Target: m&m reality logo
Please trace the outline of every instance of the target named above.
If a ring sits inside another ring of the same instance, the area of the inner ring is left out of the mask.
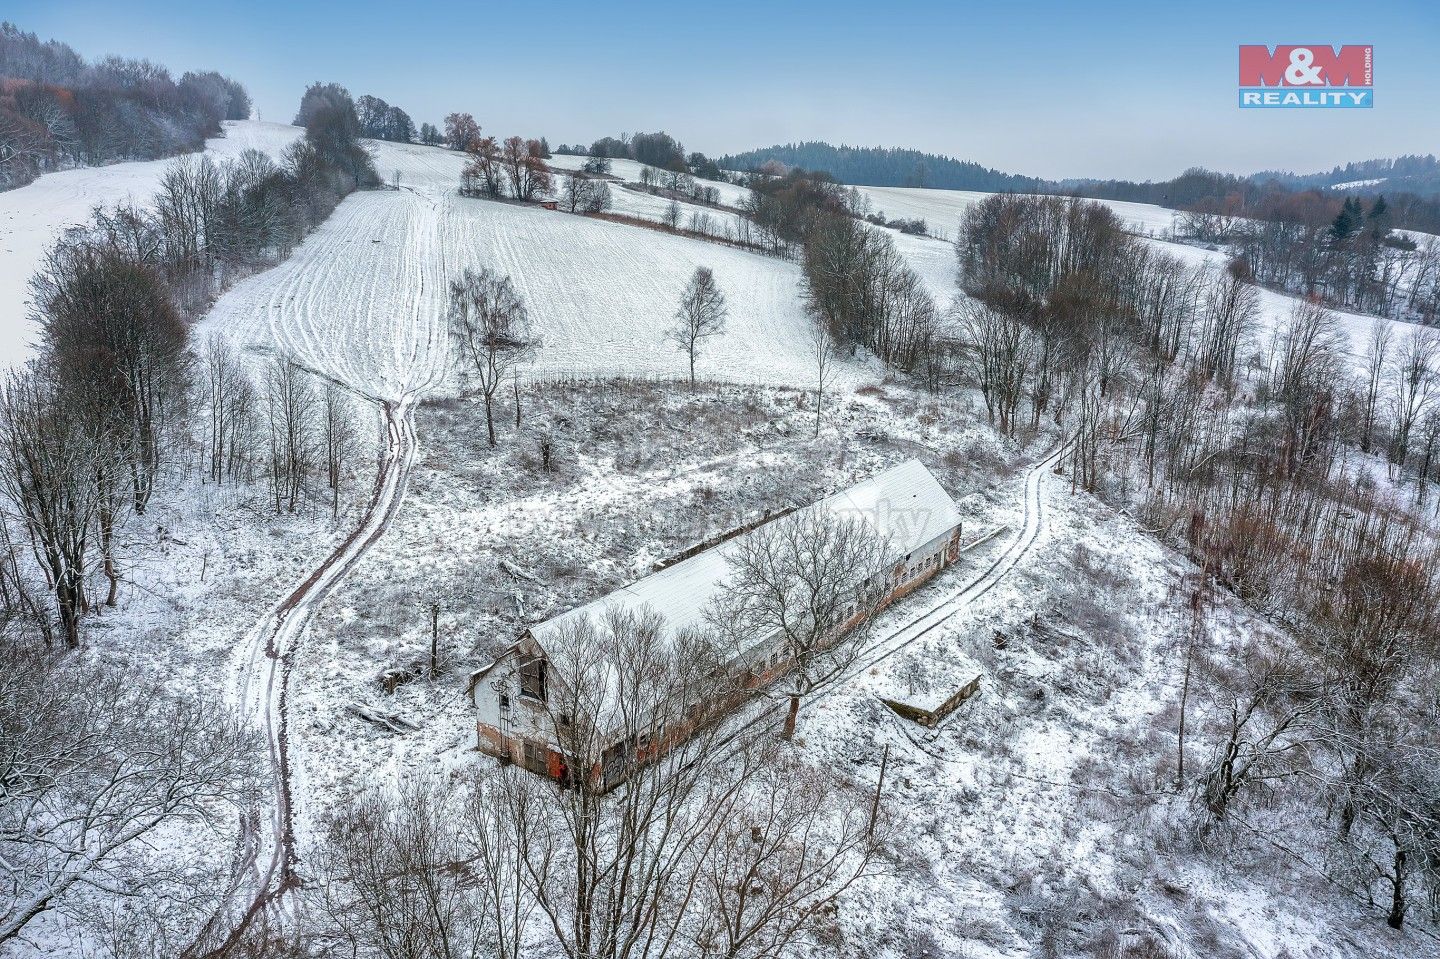
[[[1271,48],[1266,45],[1239,45],[1239,107],[1245,108],[1373,108],[1373,47],[1369,45],[1282,45]]]

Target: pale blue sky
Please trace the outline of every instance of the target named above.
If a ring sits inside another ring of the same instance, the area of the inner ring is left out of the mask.
[[[1270,167],[1307,171],[1376,156],[1440,151],[1440,2],[1303,3],[1031,2],[985,4],[912,0],[873,2],[578,3],[573,0],[356,2],[117,0],[10,0],[3,15],[27,30],[64,40],[91,58],[111,52],[156,59],[175,70],[214,68],[233,75],[249,87],[265,119],[289,120],[307,81],[332,80],[406,108],[419,124],[458,109],[474,113],[488,133],[544,135],[554,144],[628,131],[666,129],[692,148],[717,153],[799,139],[919,147],[1030,175],[1165,178],[1195,164],[1242,173]],[[1375,46],[1376,107],[1372,110],[1240,110],[1235,103],[1239,43],[1369,43]]]

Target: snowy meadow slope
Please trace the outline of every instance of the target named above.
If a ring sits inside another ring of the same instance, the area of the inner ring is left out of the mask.
[[[931,237],[912,237],[896,234],[892,237],[911,267],[921,276],[940,305],[956,293],[954,252],[949,243],[938,243],[936,238],[953,240],[964,211],[992,194],[978,192],[889,187],[858,187],[877,209],[889,217],[924,218],[931,230]],[[1225,252],[1163,239],[1173,227],[1175,211],[1149,204],[1120,201],[1095,200],[1115,212],[1129,229],[1142,236],[1157,250],[1192,265],[1222,268],[1230,259]],[[1359,360],[1365,350],[1375,322],[1409,328],[1411,324],[1339,310],[1333,310],[1349,340],[1352,354]],[[1294,308],[1296,297],[1258,286],[1262,339],[1279,326]]]
[[[53,242],[66,228],[86,222],[93,208],[131,202],[144,207],[151,202],[165,169],[173,161],[169,159],[74,169],[48,174],[23,187],[0,193],[0,366],[9,367],[23,361],[32,348],[33,333],[29,319],[29,282]],[[248,149],[256,149],[276,159],[303,131],[290,125],[256,121],[225,122],[224,136],[207,141],[205,153],[218,160],[233,158]]]
[[[449,280],[464,269],[488,267],[510,276],[524,298],[541,346],[527,376],[538,378],[626,375],[650,378],[679,378],[685,373],[681,354],[664,338],[681,291],[697,266],[710,266],[728,300],[726,332],[705,346],[699,369],[708,379],[792,385],[813,376],[808,337],[812,322],[804,310],[801,270],[793,263],[700,240],[518,204],[460,197],[456,193],[464,156],[442,149],[374,142],[376,168],[388,182],[397,170],[401,189],[355,193],[280,267],[246,279],[221,298],[201,326],[252,349],[285,354],[365,395],[392,397],[420,380],[433,380],[443,367],[443,334],[435,331],[445,315]],[[843,378],[854,383],[868,375],[856,366]]]

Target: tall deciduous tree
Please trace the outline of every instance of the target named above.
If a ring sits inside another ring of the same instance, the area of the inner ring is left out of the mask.
[[[63,389],[83,405],[100,429],[122,438],[136,513],[145,513],[163,461],[165,429],[184,398],[189,365],[186,328],[156,267],[100,238],[81,237],[61,243],[53,250],[33,284],[46,351]]]
[[[537,345],[532,337],[525,304],[509,278],[483,268],[478,271],[468,269],[450,284],[449,326],[450,336],[467,374],[478,384],[484,396],[489,444],[493,447],[497,445],[493,408],[496,392],[516,366],[530,360]]]
[[[458,112],[447,115],[444,121],[444,136],[446,144],[452,149],[460,151],[470,150],[480,140],[481,128],[471,114]]]
[[[688,356],[690,390],[694,391],[696,383],[695,369],[697,356],[708,339],[723,334],[728,313],[725,296],[720,289],[710,268],[701,266],[696,269],[682,294],[671,328],[666,337]]]
[[[734,542],[726,557],[729,572],[709,616],[712,626],[730,636],[743,655],[758,639],[777,638],[793,663],[784,737],[792,738],[802,697],[840,676],[854,662],[873,616],[888,593],[892,559],[890,545],[865,519],[812,507],[766,524]]]

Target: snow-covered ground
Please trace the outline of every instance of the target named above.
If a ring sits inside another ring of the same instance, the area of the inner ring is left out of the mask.
[[[992,195],[986,192],[930,189],[923,188],[859,186],[858,190],[870,201],[873,211],[883,213],[887,219],[925,219],[932,236],[951,241],[956,237],[960,220],[970,207]],[[1175,211],[1151,204],[1108,200],[1096,200],[1114,211],[1132,231],[1147,235],[1162,235],[1171,228]]]
[[[662,232],[454,194],[464,157],[442,149],[374,143],[378,171],[401,189],[354,194],[280,266],[242,281],[222,297],[202,326],[261,352],[285,355],[369,398],[405,401],[406,460],[380,526],[356,512],[369,475],[349,479],[339,523],[317,501],[302,518],[269,518],[263,488],[191,486],[133,531],[156,559],[129,570],[122,607],[94,620],[92,646],[145,656],[165,637],[167,681],[196,695],[223,693],[229,663],[290,581],[305,584],[332,548],[345,564],[326,606],[306,600],[309,635],[297,658],[291,726],[301,847],[317,839],[327,812],[368,787],[414,772],[489,764],[475,753],[464,677],[521,626],[599,594],[696,542],[773,507],[803,502],[914,455],[927,462],[959,502],[969,534],[1008,527],[880,624],[905,641],[804,711],[796,750],[864,788],[876,781],[881,750],[891,746],[886,802],[895,836],[884,873],[846,894],[837,921],[866,955],[1012,959],[1051,942],[1057,955],[1123,955],[1095,944],[1165,941],[1181,956],[1433,957],[1416,934],[1382,939],[1382,921],[1254,840],[1217,853],[1185,846],[1186,799],[1165,792],[1179,664],[1174,644],[1189,623],[1178,583],[1188,567],[1125,518],[1042,470],[1025,483],[1021,468],[1049,445],[1022,449],[987,429],[974,394],[936,396],[894,385],[834,395],[824,435],[814,440],[808,329],[796,264]],[[505,399],[499,450],[486,447],[479,401],[442,395],[446,281],[465,266],[489,266],[513,276],[544,342],[531,377],[597,381],[525,387],[519,428]],[[704,386],[700,392],[602,378],[680,379],[686,367],[663,336],[683,284],[700,264],[712,267],[730,302],[729,330],[701,355],[702,377],[760,385]],[[984,692],[938,731],[921,731],[890,714],[879,698],[932,703],[979,675]],[[946,241],[895,234],[896,245],[942,304],[954,291],[954,252]],[[423,662],[432,602],[441,606],[442,675],[382,694],[377,675]],[[890,216],[922,216],[935,226],[984,194],[890,190],[911,197],[912,209],[875,204]],[[910,639],[905,623],[960,593],[992,568],[986,591]],[[351,704],[401,716],[418,729],[386,733],[352,716]],[[1222,614],[1225,635],[1247,635],[1266,626],[1233,603]],[[1289,298],[1261,291],[1269,323],[1290,309]],[[1188,263],[1224,259],[1221,254],[1165,243]],[[542,436],[556,449],[556,470],[542,470],[537,452]],[[847,368],[845,387],[878,378],[875,370]],[[371,552],[346,551],[352,526]],[[1346,317],[1361,338],[1371,320]],[[1000,571],[1012,542],[1026,544]]]
[[[17,365],[29,355],[33,342],[33,325],[29,319],[29,282],[52,243],[66,228],[86,222],[93,208],[131,202],[144,207],[151,202],[165,168],[173,161],[168,159],[75,169],[45,175],[26,186],[0,193],[0,368]],[[276,158],[302,133],[300,129],[289,125],[255,121],[225,122],[223,136],[207,141],[205,152],[218,160],[236,157],[246,149],[256,149]]]
[[[749,189],[724,182],[698,179],[698,184],[719,190],[721,208],[678,200],[682,216],[679,224],[682,229],[695,230],[719,237],[738,238],[743,236],[742,216],[722,207],[740,207],[749,195]],[[657,223],[664,223],[671,200],[624,185],[640,183],[645,165],[633,160],[613,159],[611,163],[611,175],[619,179],[609,183],[612,200],[611,212]],[[556,191],[563,188],[564,171],[581,169],[587,157],[557,154],[547,162],[556,172]],[[705,219],[703,224],[696,221],[697,216]]]
[[[1350,350],[1357,364],[1361,363],[1375,323],[1394,325],[1398,335],[1416,327],[1412,324],[1339,310],[1333,311],[1350,344]],[[1295,307],[1300,298],[1262,287],[1256,287],[1260,312],[1260,336],[1264,339],[1288,317]],[[1162,240],[1152,239],[1151,243],[1158,249],[1185,262],[1198,266],[1207,265],[1223,268],[1229,257],[1222,251]]]
[[[703,179],[697,179],[697,185],[715,188],[718,192],[720,203],[727,206],[741,207],[750,194],[747,188],[726,182]],[[623,159],[611,159],[611,175],[617,177],[626,182],[639,183],[646,165],[633,160]],[[551,167],[558,170],[579,170],[589,158],[584,156],[555,154],[548,162]]]
[[[710,266],[728,300],[726,332],[705,345],[697,369],[706,378],[754,383],[806,383],[814,376],[808,338],[813,322],[803,310],[801,271],[796,264],[700,240],[518,204],[466,198],[455,194],[464,157],[442,149],[376,142],[376,167],[387,181],[399,169],[401,189],[355,193],[281,266],[240,282],[219,300],[202,325],[249,347],[290,353],[303,365],[341,381],[365,395],[395,397],[421,376],[429,379],[439,364],[434,326],[445,316],[448,279],[466,268],[488,267],[510,275],[525,300],[541,346],[527,376],[541,378],[622,375],[676,379],[687,372],[683,356],[665,337],[682,290],[697,266]],[[841,382],[854,383],[879,375],[857,365],[842,370]],[[639,196],[614,185],[613,193]]]
[[[1364,179],[1333,184],[1328,187],[1328,189],[1339,191],[1369,187],[1378,185],[1385,182],[1386,178],[1376,178],[1372,179]]]

